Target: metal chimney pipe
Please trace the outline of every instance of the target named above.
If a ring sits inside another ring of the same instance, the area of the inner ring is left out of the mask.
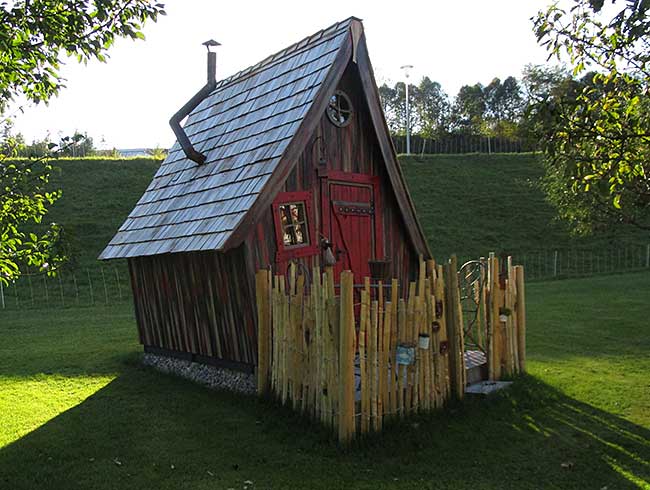
[[[220,46],[220,43],[212,39],[202,43],[206,47],[208,51],[207,56],[207,83],[210,84],[216,83],[216,53],[212,52],[210,48]]]
[[[207,56],[207,84],[214,84],[216,81],[216,52],[208,51]]]
[[[170,119],[170,125],[178,141],[186,156],[198,164],[203,164],[206,160],[206,156],[195,149],[180,124],[182,120],[204,100],[216,87],[216,53],[210,51],[210,47],[215,47],[221,44],[213,40],[209,40],[201,44],[205,45],[208,51],[207,64],[207,83]]]

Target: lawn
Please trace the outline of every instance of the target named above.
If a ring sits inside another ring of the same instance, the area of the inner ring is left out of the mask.
[[[650,488],[650,332],[649,273],[531,284],[528,288],[529,326],[529,376],[518,379],[512,390],[486,400],[470,400],[447,411],[393,425],[381,437],[364,441],[347,451],[340,451],[324,432],[275,405],[227,393],[210,391],[192,383],[140,367],[132,308],[125,306],[0,312],[0,489],[134,488],[138,489],[389,488],[512,489]]]

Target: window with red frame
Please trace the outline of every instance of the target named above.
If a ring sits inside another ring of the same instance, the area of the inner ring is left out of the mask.
[[[318,241],[315,235],[312,217],[312,193],[308,191],[302,192],[295,192],[279,193],[273,204],[273,210],[276,233],[276,240],[278,249],[277,256],[277,261],[284,261],[294,258],[318,254]]]

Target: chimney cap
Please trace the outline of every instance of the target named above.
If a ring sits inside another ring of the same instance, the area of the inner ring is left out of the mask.
[[[221,44],[213,39],[211,39],[207,41],[202,43],[202,45],[206,46],[206,47],[210,52],[210,48],[220,46]]]

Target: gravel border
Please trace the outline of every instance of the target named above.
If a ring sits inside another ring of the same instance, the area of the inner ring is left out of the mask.
[[[180,359],[157,355],[149,353],[143,353],[142,363],[164,373],[176,375],[185,378],[213,389],[223,389],[232,391],[247,395],[256,395],[256,382],[255,375],[238,371],[188,361]]]

